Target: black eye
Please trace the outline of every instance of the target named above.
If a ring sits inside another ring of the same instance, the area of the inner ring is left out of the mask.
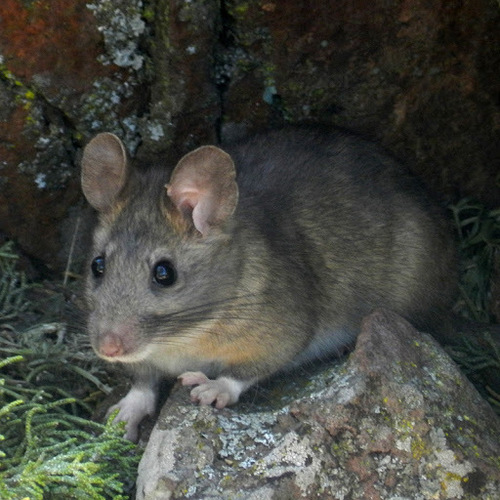
[[[99,256],[95,258],[94,259],[91,264],[91,269],[94,276],[94,277],[99,278],[103,276],[105,271],[105,259],[103,256]]]
[[[173,285],[177,279],[177,275],[174,267],[171,262],[164,260],[166,261],[161,261],[155,264],[153,268],[153,278],[154,282],[160,285],[165,287]]]

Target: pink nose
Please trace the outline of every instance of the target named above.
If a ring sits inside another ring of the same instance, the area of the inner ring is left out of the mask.
[[[104,356],[110,358],[116,357],[120,356],[124,354],[124,347],[121,339],[116,335],[112,333],[108,333],[103,336],[99,344],[99,353]]]

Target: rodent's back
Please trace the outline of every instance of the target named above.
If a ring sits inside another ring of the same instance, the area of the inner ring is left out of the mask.
[[[245,222],[247,209],[253,220],[242,223],[257,224],[276,254],[297,272],[298,281],[290,280],[290,297],[300,296],[304,301],[317,299],[320,324],[317,331],[329,333],[336,327],[357,329],[361,317],[375,307],[388,307],[405,316],[417,326],[433,330],[450,307],[456,290],[455,250],[449,230],[440,210],[415,178],[374,145],[339,131],[327,134],[315,129],[291,129],[263,134],[241,144],[227,148],[235,162],[240,190],[239,217]],[[313,288],[301,290],[303,284]]]

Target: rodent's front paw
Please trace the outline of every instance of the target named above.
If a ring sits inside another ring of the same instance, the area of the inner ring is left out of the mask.
[[[215,403],[216,408],[221,409],[237,402],[242,391],[248,386],[247,384],[228,377],[220,377],[214,380],[210,379],[201,372],[186,372],[178,377],[183,385],[196,385],[197,387],[193,388],[190,394],[192,402],[197,402],[201,405],[209,405]]]
[[[199,385],[206,383],[211,380],[203,373],[201,372],[185,372],[178,377],[181,382],[183,386]]]
[[[109,408],[106,415],[107,417],[117,410],[119,410],[114,420],[114,423],[125,422],[125,438],[133,442],[137,442],[139,435],[139,425],[145,416],[154,414],[156,403],[156,397],[153,391],[143,388],[132,387],[127,395],[116,404]]]

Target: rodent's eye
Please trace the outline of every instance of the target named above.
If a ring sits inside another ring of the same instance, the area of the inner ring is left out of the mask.
[[[94,258],[91,264],[91,269],[94,276],[94,277],[99,278],[103,276],[105,271],[105,260],[104,256],[99,256],[95,258]]]
[[[153,268],[153,278],[154,282],[161,286],[165,287],[170,286],[174,284],[177,278],[177,274],[174,267],[170,261],[164,260],[155,264]]]

